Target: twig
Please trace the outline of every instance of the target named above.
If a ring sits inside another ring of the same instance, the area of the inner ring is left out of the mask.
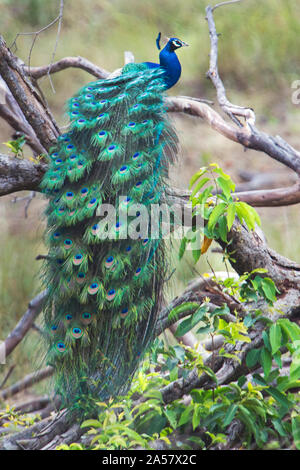
[[[43,306],[47,291],[45,290],[39,294],[32,300],[30,302],[27,310],[14,329],[9,335],[4,342],[5,348],[6,357],[10,354],[21,341],[31,327],[34,321],[41,311]]]
[[[51,60],[49,67],[50,68],[55,56],[56,51],[59,37],[60,33],[63,14],[64,2],[64,0],[60,0],[60,7],[58,16],[52,21],[49,24],[37,31],[20,33],[17,34],[13,42],[10,47],[11,48],[15,47],[15,52],[17,49],[17,44],[16,42],[19,36],[27,36],[29,35],[34,36],[33,39],[30,49],[28,59],[28,68],[30,71],[31,58],[32,52],[36,41],[39,35],[43,32],[50,28],[58,22],[58,27],[55,45]],[[51,79],[50,79],[50,83],[51,83]]]
[[[218,8],[222,6],[224,6],[230,4],[236,3],[241,1],[243,0],[227,0],[229,1],[225,1],[215,5],[212,7],[212,11],[213,11]]]
[[[2,389],[10,376],[15,367],[15,364],[11,365],[8,371],[2,381],[0,385],[0,390]]]
[[[62,21],[63,15],[64,4],[64,0],[60,0],[60,9],[58,18],[58,25],[57,32],[54,49],[52,53],[52,55],[51,60],[49,65],[49,69],[47,73],[53,93],[55,93],[54,85],[53,84],[50,73],[51,69],[55,56],[58,44],[60,34],[61,30]]]
[[[0,399],[5,400],[10,397],[30,387],[40,381],[51,376],[53,373],[53,368],[50,366],[48,366],[36,372],[29,374],[22,379],[11,386],[1,391],[0,392]]]
[[[35,197],[37,192],[31,191],[29,195],[22,197],[16,197],[11,201],[15,204],[22,201],[26,201],[24,208],[24,215],[26,219],[28,216],[28,210],[30,205],[32,201]]]
[[[236,116],[244,117],[247,123],[254,125],[255,121],[255,115],[253,109],[233,105],[227,98],[226,91],[218,71],[218,36],[213,17],[213,11],[218,7],[234,3],[238,0],[219,3],[213,7],[209,6],[206,7],[206,19],[208,23],[210,38],[211,42],[210,61],[209,69],[207,75],[211,80],[216,89],[218,101],[223,110],[239,127],[243,127],[243,126]]]

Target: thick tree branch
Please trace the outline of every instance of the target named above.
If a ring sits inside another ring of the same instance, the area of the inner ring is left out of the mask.
[[[26,159],[21,159],[11,156],[0,154],[0,196],[24,190],[38,190],[38,186],[47,168],[47,165],[43,163],[35,163]]]
[[[58,128],[49,110],[45,105],[40,97],[30,82],[21,66],[16,58],[7,47],[4,40],[0,35],[0,74],[17,102],[22,112],[38,138],[42,146],[48,150],[54,144],[59,133]]]

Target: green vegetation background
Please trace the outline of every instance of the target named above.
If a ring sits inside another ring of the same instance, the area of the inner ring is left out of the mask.
[[[300,106],[292,104],[292,82],[300,78],[300,5],[299,0],[244,0],[239,3],[220,8],[215,13],[217,29],[220,33],[219,68],[227,89],[229,99],[239,105],[251,106],[255,109],[259,128],[272,134],[279,134],[297,148],[300,148],[299,126]],[[65,56],[82,56],[104,68],[112,71],[123,65],[124,50],[133,51],[136,61],[158,61],[155,39],[159,30],[166,36],[177,36],[190,44],[190,48],[179,51],[183,71],[180,83],[171,90],[170,94],[203,97],[215,100],[215,92],[206,76],[210,45],[205,13],[206,0],[65,0],[62,28],[55,56],[56,61]],[[36,255],[46,253],[42,241],[43,222],[42,213],[45,202],[38,195],[29,208],[28,218],[24,219],[24,202],[13,203],[11,195],[0,200],[0,248],[0,340],[4,339],[25,311],[28,302],[39,290],[39,261],[35,261]],[[199,167],[215,161],[239,183],[241,170],[256,173],[271,171],[287,174],[287,184],[290,173],[264,155],[251,151],[244,152],[242,148],[218,135],[199,120],[183,116],[174,116],[181,143],[178,165],[171,171],[172,182],[179,187],[186,187],[191,176]],[[59,12],[59,0],[0,0],[0,32],[11,46],[18,33],[37,31],[53,20]],[[284,255],[300,261],[299,217],[297,207],[259,210],[269,244]],[[70,69],[53,75],[54,93],[47,77],[40,81],[40,85],[60,126],[65,126],[64,103],[83,83],[94,79],[86,73],[77,69]],[[16,365],[8,384],[30,372],[38,355],[36,345],[39,333],[32,331],[22,345],[9,357],[8,364]],[[31,55],[31,66],[49,64],[55,47],[57,24],[39,35]],[[193,274],[190,260],[185,257],[173,279],[168,292],[170,297],[178,293]],[[12,49],[27,64],[34,35],[20,35]],[[208,254],[209,261],[215,269],[225,270],[219,254]],[[11,139],[10,128],[0,121],[0,143]],[[199,262],[197,268],[200,273],[210,269],[205,259]],[[0,366],[0,383],[8,368]],[[7,153],[8,149],[1,143],[0,151]],[[25,157],[30,157],[30,149],[25,149]],[[174,252],[174,264],[178,263]]]

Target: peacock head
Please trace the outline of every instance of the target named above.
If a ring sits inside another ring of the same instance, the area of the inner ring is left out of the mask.
[[[188,45],[188,44],[177,38],[170,38],[168,42],[168,44],[171,50],[174,51],[182,47],[187,47]]]
[[[165,38],[167,41],[167,43],[165,47],[166,48],[170,51],[174,51],[182,47],[186,47],[189,45],[188,44],[177,38],[173,37],[171,38]],[[161,40],[161,32],[160,32],[157,37],[156,40],[156,44],[158,49],[160,50],[161,48],[160,42]]]

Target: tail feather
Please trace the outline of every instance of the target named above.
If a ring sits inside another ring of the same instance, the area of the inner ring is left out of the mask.
[[[166,116],[163,101],[164,84],[160,70],[150,70],[132,64],[125,67],[121,75],[107,80],[99,80],[86,85],[68,102],[67,111],[70,118],[70,130],[59,138],[49,158],[49,168],[41,185],[49,200],[46,215],[48,223],[45,238],[50,252],[44,264],[43,277],[49,291],[45,308],[45,330],[48,343],[48,363],[55,367],[57,390],[69,403],[84,392],[104,399],[125,391],[152,336],[161,302],[165,272],[165,252],[163,239],[151,238],[151,202],[159,203],[166,187],[169,162],[173,160],[177,150],[177,137]],[[114,208],[116,217],[107,217],[105,211],[110,207]],[[124,220],[122,214],[127,214],[127,225]]]

